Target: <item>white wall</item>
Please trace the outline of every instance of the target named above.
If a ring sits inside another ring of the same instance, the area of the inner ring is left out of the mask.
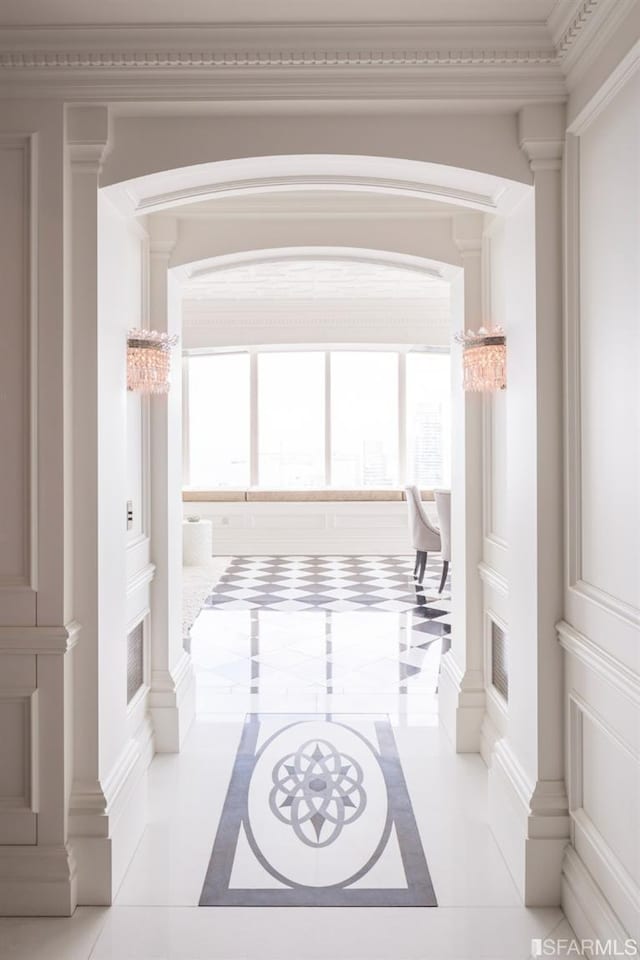
[[[480,567],[484,591],[484,658],[487,713],[483,724],[481,749],[489,768],[489,801],[491,826],[520,891],[530,905],[550,903],[559,895],[560,865],[567,827],[560,743],[554,732],[561,724],[559,664],[554,625],[559,613],[545,599],[560,587],[553,572],[559,548],[549,540],[560,539],[558,528],[549,530],[548,515],[560,509],[554,477],[541,468],[540,458],[555,450],[559,421],[541,416],[541,400],[547,391],[559,392],[551,373],[559,362],[559,336],[547,339],[542,331],[550,321],[540,303],[542,290],[549,285],[544,256],[536,242],[536,212],[541,204],[548,204],[558,184],[544,181],[506,217],[491,222],[485,236],[485,307],[492,323],[503,325],[507,339],[507,389],[503,395],[485,399],[484,422],[483,560]],[[491,641],[492,621],[506,632],[509,691],[507,703],[491,683]],[[547,221],[543,229],[554,230],[553,221]],[[549,458],[559,470],[555,452]]]
[[[450,345],[451,339],[450,315],[448,297],[435,300],[359,299],[346,300],[295,300],[291,299],[248,301],[185,300],[183,308],[183,349],[199,349],[226,346],[252,346],[268,344],[368,343]]]
[[[74,907],[74,874],[67,855],[65,807],[70,789],[71,741],[70,716],[63,703],[71,694],[71,650],[77,638],[77,624],[72,622],[69,564],[71,532],[70,513],[70,435],[64,429],[64,413],[69,413],[69,344],[65,345],[63,179],[63,115],[60,103],[2,101],[0,105],[0,272],[3,288],[0,426],[0,772],[0,914],[68,914]]]
[[[98,549],[97,606],[98,777],[108,824],[107,836],[99,819],[75,816],[72,827],[72,842],[79,869],[79,902],[110,902],[145,823],[146,789],[145,771],[152,753],[151,730],[147,715],[146,688],[128,705],[127,700],[127,633],[142,619],[148,627],[149,585],[154,572],[149,560],[146,445],[148,434],[146,402],[126,391],[126,331],[145,324],[146,236],[136,224],[124,219],[104,195],[98,195],[98,353],[100,360],[98,383]],[[134,524],[127,530],[126,501],[133,500]],[[79,696],[76,722],[80,730],[85,721]],[[80,689],[87,679],[80,672],[76,679]]]
[[[185,516],[196,515],[212,520],[213,555],[294,555],[298,554],[341,555],[412,554],[412,547],[408,530],[406,502],[317,502],[185,502],[182,508]],[[435,520],[435,506],[427,502],[426,507]]]
[[[640,385],[640,173],[640,53],[636,47],[635,68],[611,78],[598,109],[587,109],[570,138],[567,175],[567,242],[569,270],[567,286],[567,444],[566,611],[559,638],[566,652],[565,706],[567,753],[566,767],[572,822],[572,841],[564,865],[563,905],[573,926],[583,936],[640,938],[640,579]]]

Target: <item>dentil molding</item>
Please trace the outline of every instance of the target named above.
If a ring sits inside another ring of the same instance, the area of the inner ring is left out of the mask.
[[[620,6],[628,6],[631,0],[558,0],[547,22],[519,23],[510,21],[441,23],[313,23],[183,24],[132,25],[111,24],[20,27],[5,27],[0,42],[0,67],[5,69],[96,70],[103,68],[213,67],[338,66],[525,64],[546,64],[560,62],[577,44],[594,15],[607,13]]]

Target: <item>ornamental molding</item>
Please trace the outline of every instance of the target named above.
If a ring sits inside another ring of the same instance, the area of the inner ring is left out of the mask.
[[[579,41],[594,14],[610,14],[618,6],[631,6],[634,0],[558,0],[547,22],[520,23],[507,21],[443,23],[373,23],[189,24],[124,25],[112,24],[19,27],[5,26],[0,39],[0,68],[8,70],[71,70],[193,68],[217,69],[321,66],[325,67],[356,66],[521,65],[558,64]]]
[[[395,50],[313,51],[249,52],[233,53],[222,50],[182,52],[152,50],[131,52],[101,51],[48,51],[44,50],[4,51],[0,53],[0,69],[43,69],[50,70],[73,69],[93,70],[110,69],[165,69],[169,68],[214,69],[226,70],[247,68],[332,67],[381,67],[390,66],[413,67],[440,66],[520,65],[555,64],[559,58],[551,49],[529,50],[484,49],[434,50]]]
[[[558,0],[548,20],[548,25],[553,43],[565,74],[571,75],[580,60],[580,73],[584,72],[593,61],[615,29],[635,5],[636,0]]]
[[[558,57],[545,25],[496,22],[488,24],[361,23],[355,24],[272,24],[218,25],[94,26],[5,28],[0,43],[0,67],[6,69],[84,70],[185,68],[230,70],[234,68],[412,66],[517,64],[553,64]]]
[[[601,3],[601,0],[567,0],[563,3],[557,3],[549,19],[549,24],[552,34],[553,43],[559,57],[563,59],[578,40],[589,19]]]
[[[208,99],[348,97],[359,99],[481,99],[525,100],[530,97],[556,101],[566,96],[566,79],[578,60],[590,62],[636,0],[558,0],[547,22],[286,24],[201,25],[75,25],[60,27],[4,27],[0,39],[0,85],[9,96],[67,97],[79,92],[84,101],[104,97],[114,100]]]

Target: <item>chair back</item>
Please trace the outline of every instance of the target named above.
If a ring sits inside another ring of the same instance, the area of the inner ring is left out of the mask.
[[[451,561],[451,490],[436,490],[434,493],[437,511],[441,542],[441,553],[443,561]]]
[[[438,532],[432,525],[422,503],[420,492],[416,485],[409,485],[405,489],[408,511],[409,530],[413,548],[419,551],[440,551],[440,537]]]

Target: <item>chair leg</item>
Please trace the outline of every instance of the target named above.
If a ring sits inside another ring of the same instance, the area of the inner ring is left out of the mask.
[[[416,551],[416,557],[413,574],[414,578],[416,578],[420,562],[420,551]]]
[[[448,571],[449,565],[449,561],[443,561],[443,567],[442,576],[439,589],[439,593],[442,593],[446,582]]]
[[[423,551],[421,554],[420,566],[418,572],[418,582],[422,584],[426,568],[427,558],[427,552]]]

